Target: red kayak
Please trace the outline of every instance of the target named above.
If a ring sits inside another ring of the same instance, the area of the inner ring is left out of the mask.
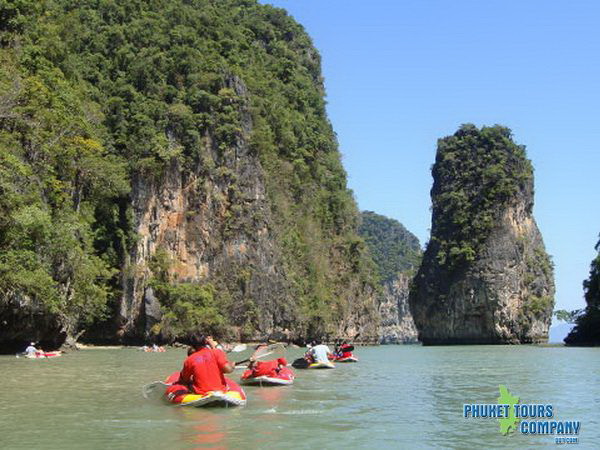
[[[241,377],[241,384],[246,385],[290,385],[293,383],[295,376],[294,372],[290,369],[286,367],[282,367],[282,368],[274,370],[267,374],[261,374],[251,370],[246,370]]]
[[[53,358],[62,356],[61,352],[60,351],[57,351],[53,352],[38,352],[34,354],[28,354],[24,355],[26,358],[31,359],[42,359]]]
[[[173,372],[163,384],[166,388],[164,394],[164,398],[169,402],[181,406],[193,406],[198,407],[210,405],[221,406],[244,406],[246,403],[246,397],[245,393],[241,387],[231,379],[225,378],[226,382],[226,390],[222,391],[211,391],[205,394],[197,394],[190,390],[187,385],[177,384],[173,384],[179,381],[180,372]]]
[[[338,348],[333,359],[334,361],[343,363],[358,362],[358,358],[353,355],[352,351],[354,350],[354,346],[350,344],[345,343]]]

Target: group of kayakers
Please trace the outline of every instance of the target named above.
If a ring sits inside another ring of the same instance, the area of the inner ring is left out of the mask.
[[[335,347],[333,353],[328,346],[318,341],[313,341],[308,344],[308,349],[303,358],[299,358],[292,363],[292,366],[300,369],[309,368],[334,368],[333,362],[357,362],[358,360],[353,354],[354,346],[346,342],[338,342]]]
[[[237,365],[248,363],[241,377],[240,384],[258,384],[262,385],[277,384],[292,384],[295,376],[283,354],[284,348],[282,344],[260,344],[254,348],[252,356],[248,359],[237,363],[229,361],[227,355],[215,339],[209,335],[195,334],[188,337],[189,349],[181,371],[173,373],[165,382],[159,382],[166,388],[164,394],[167,400],[176,404],[202,406],[212,401],[217,401],[225,404],[244,405],[246,400],[245,393],[238,384],[224,376],[233,372]],[[299,368],[331,368],[335,367],[331,361],[349,357],[354,347],[346,343],[339,343],[333,353],[328,346],[318,341],[313,341],[308,345],[308,349],[302,358],[295,360],[292,366]],[[244,344],[236,347],[246,347]]]
[[[140,349],[145,352],[164,352],[166,351],[164,347],[163,346],[159,346],[155,343],[150,346],[146,345],[142,346]]]
[[[211,335],[193,334],[188,337],[189,350],[181,370],[172,374],[163,382],[150,383],[151,386],[161,385],[165,387],[164,397],[171,403],[200,406],[216,401],[226,404],[243,405],[246,401],[245,393],[239,385],[224,376],[243,364],[247,364],[240,380],[241,384],[278,385],[292,384],[296,375],[288,366],[288,362],[284,356],[284,344],[258,344],[249,359],[237,362],[230,362],[225,351],[238,352],[247,349],[246,343],[233,346],[221,346]],[[290,366],[300,369],[312,368],[316,369],[327,368],[331,369],[335,367],[332,361],[343,362],[356,362],[357,360],[352,353],[353,346],[345,342],[338,342],[333,352],[326,344],[316,340],[307,345],[308,349],[302,357],[295,360]],[[60,352],[46,353],[32,341],[23,354],[30,358],[43,358],[59,356]],[[155,344],[151,347],[147,346],[141,347],[145,351],[161,352],[165,349]]]
[[[234,371],[236,363],[229,361],[226,354],[220,347],[217,341],[210,335],[193,334],[189,339],[189,346],[188,355],[176,380],[171,376],[171,386],[167,391],[171,396],[181,394],[186,388],[189,392],[199,395],[203,395],[211,392],[228,390],[228,381],[224,375]],[[242,378],[248,378],[256,376],[275,376],[282,368],[287,366],[287,361],[283,358],[267,361],[257,361],[255,356],[263,346],[258,346],[253,354],[249,359],[247,369]]]

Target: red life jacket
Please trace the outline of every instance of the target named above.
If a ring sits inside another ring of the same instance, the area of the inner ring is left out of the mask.
[[[252,377],[265,376],[273,376],[277,375],[280,365],[284,367],[287,366],[287,362],[284,357],[279,359],[270,361],[260,362],[256,362],[252,370]]]
[[[189,356],[184,362],[184,366],[181,372],[181,381],[185,383],[192,381],[191,389],[197,394],[205,394],[210,391],[226,391],[226,383],[223,371],[224,367],[228,362],[224,352],[218,349],[207,348],[203,348]]]

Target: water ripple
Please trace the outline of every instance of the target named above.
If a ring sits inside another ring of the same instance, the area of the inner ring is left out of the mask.
[[[317,371],[299,370],[294,386],[269,388],[247,387],[248,403],[245,408],[211,409],[172,408],[159,401],[145,400],[140,394],[142,385],[162,378],[180,367],[184,357],[183,351],[170,351],[164,354],[145,354],[132,349],[79,351],[54,360],[38,361],[0,357],[0,369],[4,382],[0,392],[0,442],[3,449],[22,448],[69,449],[74,448],[266,448],[460,448],[555,447],[550,436],[500,435],[497,420],[462,418],[463,403],[497,403],[498,385],[504,384],[525,403],[553,403],[557,420],[582,420],[579,448],[594,448],[600,440],[600,349],[570,349],[555,347],[511,346],[451,347],[389,346],[356,349],[361,361],[357,364],[338,364],[335,370]]]

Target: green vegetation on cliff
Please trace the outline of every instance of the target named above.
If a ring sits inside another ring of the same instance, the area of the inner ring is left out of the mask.
[[[36,18],[33,13],[43,11],[40,2],[1,2],[0,7],[2,28],[0,34],[0,150],[0,305],[24,306],[34,302],[36,307],[56,317],[67,335],[107,313],[106,305],[114,291],[118,255],[113,252],[98,253],[94,247],[109,239],[110,230],[119,219],[118,210],[109,205],[129,191],[124,160],[107,150],[98,107],[82,94],[81,84],[68,78],[55,64],[47,59],[53,55],[50,48],[59,45],[57,38],[42,26],[36,32],[32,28]],[[97,222],[98,215],[105,215],[104,223]]]
[[[273,226],[282,251],[301,326],[313,333],[326,332],[347,306],[347,288],[350,277],[360,286],[373,286],[373,276],[364,242],[357,236],[358,212],[345,178],[333,131],[326,116],[319,57],[305,31],[281,9],[260,5],[254,0],[135,0],[119,2],[110,0],[23,0],[0,3],[0,302],[31,300],[59,317],[70,333],[106,314],[121,295],[119,279],[135,237],[132,226],[129,179],[138,176],[160,180],[167,167],[175,160],[187,171],[198,171],[208,179],[219,179],[229,184],[226,217],[234,220],[241,202],[234,174],[224,166],[215,167],[205,152],[214,143],[222,160],[236,156],[236,138],[244,132],[243,102],[252,115],[251,148],[258,156],[267,175],[266,183],[275,222]],[[212,286],[168,289],[163,282],[156,291],[168,318],[180,316],[184,308],[188,317],[200,316],[214,305]],[[213,314],[216,323],[234,319]]]
[[[363,211],[361,215],[362,221],[358,232],[365,240],[378,270],[378,274],[383,282],[389,282],[396,278],[399,272],[416,270],[420,262],[421,250],[418,239],[399,222],[393,219],[368,211]]]
[[[493,228],[503,207],[531,182],[533,170],[530,162],[526,157],[524,147],[514,143],[509,129],[501,126],[483,127],[479,130],[472,124],[462,125],[455,134],[439,140],[435,164],[432,169],[434,184],[431,192],[434,221],[429,246],[435,249],[437,262],[451,271],[473,261]]]
[[[583,282],[584,293],[587,306],[581,314],[572,314],[577,316],[575,320],[576,326],[572,331],[565,339],[566,345],[600,345],[600,239],[594,249],[599,252],[591,263],[589,278]]]

